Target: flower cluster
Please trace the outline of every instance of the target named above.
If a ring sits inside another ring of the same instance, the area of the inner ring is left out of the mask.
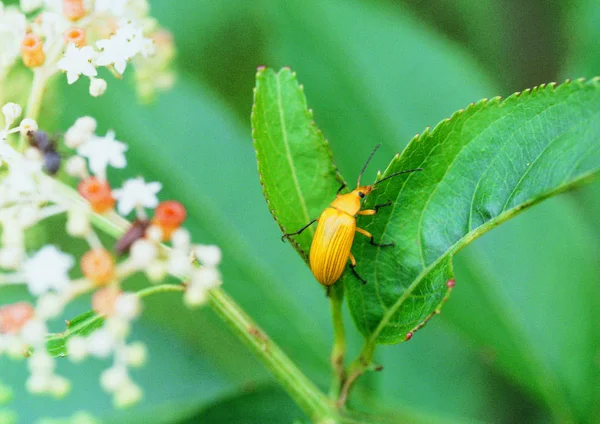
[[[62,396],[69,391],[69,381],[58,373],[54,355],[65,355],[76,363],[88,357],[113,358],[112,366],[102,373],[99,384],[112,395],[116,406],[126,406],[136,402],[143,392],[130,377],[129,368],[143,365],[147,351],[142,343],[128,341],[133,321],[138,318],[142,309],[141,294],[126,290],[127,279],[134,274],[145,273],[151,285],[162,283],[169,274],[187,282],[179,288],[185,292],[184,301],[189,306],[203,305],[208,299],[208,291],[220,285],[221,277],[218,270],[221,254],[217,246],[193,244],[189,232],[181,227],[186,218],[186,208],[176,200],[159,201],[158,195],[163,186],[158,182],[147,182],[141,177],[125,180],[120,188],[112,188],[107,177],[110,168],[125,168],[127,145],[117,139],[113,131],[103,135],[96,134],[96,121],[90,117],[79,118],[64,134],[64,145],[70,152],[67,159],[57,153],[58,142],[39,129],[35,121],[27,118],[14,125],[22,113],[20,106],[9,102],[2,109],[5,125],[0,134],[0,224],[2,231],[0,242],[0,286],[22,284],[36,300],[33,304],[22,302],[0,306],[0,353],[15,358],[27,357],[30,374],[25,386],[32,393]],[[90,247],[79,257],[52,243],[30,249],[26,244],[26,230],[56,215],[66,215],[64,230],[69,236],[83,240]],[[48,323],[61,317],[67,304],[85,293],[92,293],[91,309],[95,312],[87,328],[85,323],[69,324],[66,334],[48,337]],[[123,223],[123,217],[134,216],[124,235],[112,247],[103,244],[91,222],[101,214]],[[51,177],[61,171],[78,180],[77,191],[64,192],[66,187]],[[28,142],[21,152],[8,142],[14,133]],[[56,347],[57,337],[63,347]]]
[[[149,7],[146,0],[21,0],[20,8],[0,5],[0,84],[5,79],[10,69],[20,59],[26,67],[32,69],[38,78],[45,80],[59,71],[65,72],[69,85],[75,82],[83,75],[90,79],[89,91],[92,96],[102,95],[107,90],[107,80],[98,77],[98,67],[105,67],[118,78],[122,76],[130,62],[134,62],[137,72],[138,92],[145,97],[151,97],[157,89],[168,88],[174,80],[170,65],[175,52],[170,35],[148,16]]]

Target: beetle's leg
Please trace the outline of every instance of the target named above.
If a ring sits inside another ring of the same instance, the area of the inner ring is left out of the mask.
[[[376,243],[374,242],[374,238],[372,234],[365,230],[357,227],[355,231],[360,233],[370,238],[370,244],[375,246],[382,247],[388,247],[393,246],[396,244],[394,242],[390,243]]]
[[[311,222],[306,225],[296,232],[284,234],[281,239],[283,243],[284,241],[285,243],[285,239],[288,238],[293,235],[297,235],[301,233],[310,226],[314,223],[318,221],[318,219],[313,219]]]
[[[383,204],[377,205],[373,208],[375,209],[368,209],[362,210],[357,213],[357,215],[375,215],[378,211],[380,208],[384,207],[389,206],[392,204],[391,200]]]
[[[351,252],[349,255],[350,262],[350,267],[354,275],[360,280],[362,284],[367,284],[367,281],[362,278],[357,272],[355,269],[357,262]]]
[[[339,194],[343,189],[347,187],[346,183],[344,183],[346,182],[342,183],[341,187],[338,189],[336,194],[338,194],[339,196]]]
[[[390,206],[392,205],[392,201],[390,199],[388,202],[381,204],[375,206],[374,209],[377,213],[380,208]]]

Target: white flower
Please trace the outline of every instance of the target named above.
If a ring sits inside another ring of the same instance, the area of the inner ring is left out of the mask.
[[[127,320],[131,320],[138,317],[140,313],[141,309],[141,304],[138,297],[135,293],[122,293],[117,299],[115,303],[115,312],[122,318]]]
[[[85,133],[90,135],[94,133],[97,127],[97,121],[92,117],[88,116],[84,116],[77,119],[74,124],[73,127]]]
[[[88,140],[78,147],[77,151],[79,155],[83,156],[88,158],[91,171],[96,175],[104,179],[107,165],[110,165],[116,168],[123,168],[127,165],[124,153],[127,149],[127,145],[116,140],[114,131],[109,131],[105,137],[93,136]]]
[[[116,32],[116,36],[127,41],[127,49],[129,58],[132,58],[139,53],[146,57],[154,52],[154,44],[152,40],[144,37],[142,27],[137,25],[130,21],[128,21]]]
[[[148,267],[156,258],[158,254],[157,246],[153,243],[147,240],[143,239],[139,239],[131,245],[130,254],[130,259],[135,266],[140,269],[144,269]]]
[[[94,97],[98,97],[105,93],[105,92],[107,88],[107,83],[104,79],[98,78],[91,78],[89,91],[90,95]]]
[[[202,268],[197,268],[192,272],[191,277],[190,286],[202,287],[207,290],[219,286],[221,277],[219,272],[215,268],[207,267]]]
[[[2,108],[2,112],[5,118],[5,124],[7,128],[21,115],[22,109],[20,105],[13,103],[6,103]]]
[[[87,177],[87,164],[84,158],[78,155],[74,155],[68,159],[65,164],[65,171],[68,175],[79,178],[83,179],[83,178]]]
[[[143,365],[146,361],[147,353],[146,348],[144,344],[140,342],[135,342],[126,347],[126,363],[131,366],[135,367],[139,367]]]
[[[96,60],[96,64],[99,66],[104,66],[113,65],[118,73],[123,74],[126,68],[127,60],[131,58],[130,53],[130,49],[128,40],[117,35],[113,35],[108,39],[100,40],[96,42],[97,47],[101,50]]]
[[[68,358],[73,362],[78,362],[82,361],[86,357],[88,353],[87,348],[87,338],[80,336],[73,336],[68,338],[66,346],[67,348]]]
[[[4,161],[8,162],[10,159],[15,158],[17,154],[13,148],[7,143],[5,139],[0,139],[0,165],[2,165]]]
[[[30,131],[34,132],[38,130],[38,125],[36,121],[34,119],[30,118],[26,118],[21,121],[19,128],[21,134],[24,138]]]
[[[52,289],[60,292],[68,288],[70,283],[68,272],[74,265],[74,259],[69,255],[62,252],[54,246],[46,245],[33,256],[25,261],[23,265],[24,278],[28,286],[30,292],[34,295],[38,296],[47,292]]]
[[[0,68],[7,68],[13,64],[16,59],[20,54],[20,44],[25,36],[27,24],[26,17],[15,8],[7,8],[3,11],[0,7]]]
[[[117,17],[121,17],[125,12],[125,7],[129,0],[96,0],[95,5],[95,11],[100,13],[107,12],[112,14]]]
[[[123,74],[126,68],[127,61],[135,56],[140,52],[145,58],[154,51],[153,41],[143,36],[142,27],[137,26],[129,22],[116,31],[116,34],[107,39],[97,41],[96,44],[101,51],[96,61],[96,65],[103,66],[113,65],[119,74]]]
[[[114,392],[120,388],[124,383],[128,382],[129,378],[127,374],[127,369],[123,366],[115,366],[105,370],[101,375],[100,382],[103,389],[108,392]]]
[[[219,264],[221,260],[221,251],[219,247],[214,245],[197,245],[194,249],[195,256],[203,265],[209,267],[213,267]]]
[[[63,57],[59,61],[57,65],[59,69],[66,72],[68,84],[71,84],[78,80],[79,76],[82,74],[92,78],[97,75],[97,71],[92,62],[95,53],[92,47],[88,46],[85,46],[81,48],[76,47],[74,43],[69,43],[66,51]]]
[[[140,388],[132,382],[128,382],[127,384],[123,384],[115,393],[114,402],[116,407],[120,408],[124,408],[132,405],[138,402],[142,397],[142,392]]]
[[[10,166],[9,173],[2,182],[5,189],[4,195],[9,199],[14,201],[25,195],[35,193],[38,187],[37,187],[34,175],[41,171],[42,164],[38,162],[25,159],[25,158],[17,156],[11,148],[7,146],[6,150],[8,154],[4,154],[0,149],[0,154],[4,160],[8,162]]]
[[[87,338],[87,349],[88,353],[96,357],[101,358],[105,358],[109,356],[112,351],[114,347],[114,343],[113,339],[110,334],[106,329],[102,328],[95,331]]]
[[[121,189],[113,190],[113,197],[118,200],[118,210],[121,215],[128,215],[134,208],[138,207],[155,208],[159,203],[156,194],[161,190],[162,186],[160,182],[154,182],[146,183],[143,178],[140,177],[127,180]]]

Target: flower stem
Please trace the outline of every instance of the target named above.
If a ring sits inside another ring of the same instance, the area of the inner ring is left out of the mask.
[[[44,68],[38,68],[33,71],[33,81],[26,108],[25,114],[25,118],[37,119],[45,90],[47,78]],[[18,149],[21,153],[24,151],[27,145],[27,138],[23,135],[20,137]]]
[[[330,396],[335,399],[339,397],[346,375],[344,367],[344,363],[346,350],[346,342],[345,331],[342,314],[342,310],[344,290],[343,285],[339,283],[331,287],[329,295],[330,299],[334,338],[334,342],[330,358],[333,374],[332,382],[330,390]]]
[[[222,289],[218,288],[209,291],[209,304],[247,346],[251,349],[278,380],[282,386],[299,406],[305,411],[314,422],[322,422],[329,418],[334,420],[335,414],[330,404],[325,396],[296,366],[274,342],[269,338]]]
[[[281,385],[314,422],[336,422],[338,418],[334,407],[323,393],[310,381],[288,357],[228,295],[220,288],[216,288],[209,291],[209,305],[226,323],[234,332],[255,354],[272,373]],[[92,214],[92,221],[97,228],[115,237],[120,237],[129,227],[129,222],[114,212],[102,215]],[[74,189],[54,179],[47,177],[53,184],[55,192],[76,203],[86,203]],[[160,286],[150,287],[139,292],[139,297],[162,291],[184,291],[184,285],[167,284]]]
[[[322,392],[313,384],[289,358],[251,319],[221,288],[216,288],[209,291],[209,305],[229,326],[234,332],[254,353],[272,373],[281,385],[293,399],[315,423],[335,423],[341,419],[334,406]],[[92,221],[95,226],[116,238],[121,237],[131,224],[113,211],[104,215],[92,214]],[[26,110],[26,117],[37,119],[41,105],[47,77],[43,70],[39,69],[34,72],[33,84]],[[56,193],[76,204],[87,204],[73,188],[59,181],[48,176],[44,176]],[[147,295],[164,291],[182,290],[184,286],[174,285],[164,285],[147,288],[137,294],[142,297]],[[19,144],[22,152],[26,146],[26,139],[22,136]]]
[[[346,403],[350,390],[357,379],[366,371],[370,368],[375,348],[375,344],[370,343],[367,339],[358,357],[348,366],[347,376],[341,389],[339,398],[336,404],[337,408],[342,408]]]

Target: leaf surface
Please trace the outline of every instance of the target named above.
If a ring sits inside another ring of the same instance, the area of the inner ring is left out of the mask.
[[[384,182],[368,200],[365,208],[392,200],[393,206],[381,210],[377,217],[362,217],[358,223],[380,240],[396,242],[393,248],[371,247],[364,238],[356,238],[353,254],[360,260],[357,270],[369,283],[364,286],[348,273],[344,277],[351,313],[361,332],[373,343],[397,343],[424,324],[438,310],[449,291],[448,282],[453,279],[452,256],[472,240],[533,204],[591,177],[600,169],[600,124],[597,112],[600,108],[600,87],[597,80],[570,82],[557,87],[549,85],[518,93],[505,100],[498,98],[482,101],[454,114],[451,118],[441,122],[435,129],[413,139],[404,152],[394,158],[384,175],[403,170],[423,167],[423,172],[403,175]]]
[[[271,69],[264,68],[258,71],[252,120],[254,142],[262,187],[271,212],[284,234],[296,231],[320,215],[342,183],[333,161],[329,145],[312,120],[311,112],[307,106],[302,86],[298,84],[295,74],[289,68],[284,68],[277,73]],[[306,260],[316,226],[311,226],[300,234],[288,239]]]

